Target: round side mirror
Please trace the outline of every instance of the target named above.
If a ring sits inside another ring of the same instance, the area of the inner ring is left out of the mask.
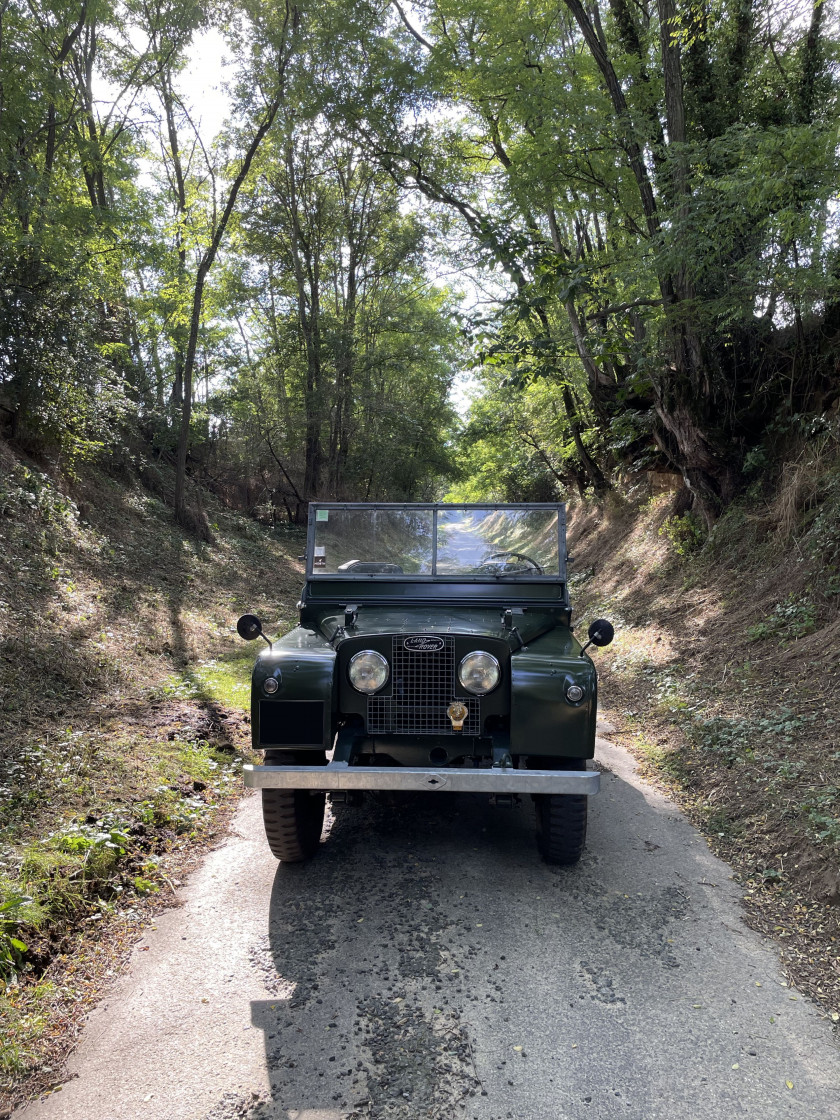
[[[614,637],[615,632],[612,623],[604,619],[596,619],[590,625],[588,631],[588,637],[593,644],[599,647],[604,647],[611,643]]]
[[[253,640],[259,637],[262,633],[262,628],[260,620],[256,615],[248,614],[244,614],[237,620],[237,631],[240,637],[247,641]]]

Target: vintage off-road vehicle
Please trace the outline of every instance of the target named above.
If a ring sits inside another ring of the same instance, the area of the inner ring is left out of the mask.
[[[301,861],[314,853],[320,841],[327,792],[334,801],[357,801],[365,790],[486,793],[498,804],[529,793],[535,802],[539,851],[548,862],[570,864],[579,860],[585,840],[588,797],[599,791],[599,772],[586,766],[594,751],[597,687],[595,667],[584,650],[613,640],[613,627],[606,620],[593,621],[584,647],[573,637],[566,577],[565,512],[562,504],[486,505],[314,503],[310,506],[304,587],[298,626],[260,652],[253,671],[251,712],[254,747],[265,751],[265,765],[245,766],[245,785],[261,788],[265,830],[271,852],[282,861]],[[256,615],[243,615],[237,629],[244,639],[266,638]]]

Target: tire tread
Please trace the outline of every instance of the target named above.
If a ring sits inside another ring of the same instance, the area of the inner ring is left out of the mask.
[[[546,794],[535,797],[537,821],[538,848],[544,860],[550,864],[570,866],[578,862],[583,852],[586,837],[588,800],[587,795],[557,794]]]
[[[271,852],[280,862],[289,863],[301,862],[311,857],[318,847],[323,826],[326,797],[324,792],[270,788],[263,788],[262,792],[262,811],[266,839]],[[292,765],[299,761],[293,752],[273,752],[266,756],[266,763],[277,765],[288,764]],[[325,762],[325,756],[310,754],[300,759],[301,764],[316,764]]]

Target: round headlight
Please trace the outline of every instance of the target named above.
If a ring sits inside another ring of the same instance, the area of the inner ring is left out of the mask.
[[[566,691],[566,696],[569,702],[573,703],[577,703],[583,699],[585,693],[582,687],[573,684],[568,687]]]
[[[351,684],[360,692],[368,694],[375,693],[387,683],[389,676],[389,665],[387,659],[381,654],[375,651],[367,650],[355,654],[350,660],[349,667],[349,676]]]
[[[278,691],[279,685],[278,681],[273,677],[268,677],[263,683],[263,689],[265,693],[270,695],[275,693]]]
[[[491,654],[484,651],[475,651],[464,657],[459,666],[458,677],[461,684],[466,690],[475,695],[484,695],[490,692],[498,685],[501,675],[499,661]]]

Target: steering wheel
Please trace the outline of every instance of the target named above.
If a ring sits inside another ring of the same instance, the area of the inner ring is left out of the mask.
[[[540,574],[544,574],[544,569],[536,560],[522,553],[507,550],[492,554],[481,561],[479,566],[483,567],[488,562],[506,557],[512,557],[524,561],[532,566],[534,570]],[[514,571],[527,571],[527,568],[514,569]]]

